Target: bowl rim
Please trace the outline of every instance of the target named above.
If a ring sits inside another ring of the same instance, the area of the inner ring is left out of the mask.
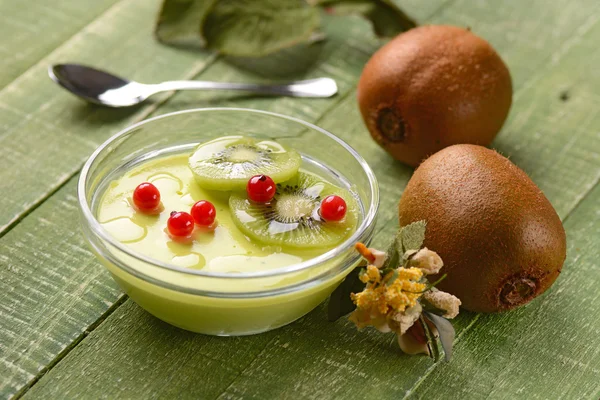
[[[140,121],[123,129],[110,137],[100,145],[96,149],[87,160],[81,170],[77,186],[77,193],[80,210],[84,219],[84,223],[88,224],[93,234],[120,251],[135,259],[153,266],[188,275],[198,276],[210,278],[240,279],[272,277],[297,272],[321,265],[339,256],[355,244],[369,229],[374,224],[379,206],[379,188],[376,176],[366,160],[353,148],[340,138],[324,129],[298,118],[268,111],[245,108],[231,107],[209,107],[182,110],[165,114]],[[117,140],[142,126],[159,120],[194,113],[216,111],[249,112],[283,119],[300,124],[317,131],[335,141],[345,149],[359,164],[367,175],[372,200],[363,220],[352,235],[338,246],[318,256],[302,262],[270,270],[238,273],[215,272],[198,270],[193,270],[158,260],[130,248],[118,241],[104,229],[94,215],[88,204],[88,197],[86,193],[86,183],[93,163],[100,154]]]

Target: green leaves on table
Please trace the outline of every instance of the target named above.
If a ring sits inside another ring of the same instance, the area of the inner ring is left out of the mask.
[[[358,15],[363,17],[370,21],[377,36],[382,37],[392,37],[402,32],[415,27],[416,23],[406,14],[390,0],[308,0],[311,4],[319,5],[326,8],[327,12],[334,15]]]
[[[207,42],[207,47],[227,55],[250,56],[259,57],[301,43],[314,41],[318,37],[319,15],[317,9],[307,6],[303,1],[295,0],[261,1],[253,0],[231,0],[229,1],[217,1],[209,13],[202,30]]]
[[[389,0],[220,0],[164,0],[156,25],[156,37],[162,42],[175,45],[196,45],[228,55],[242,57],[261,57],[300,44],[309,44],[325,38],[320,29],[320,14],[322,9],[333,15],[361,15],[371,22],[377,35],[385,37],[391,37],[416,25],[413,21]]]
[[[180,45],[198,45],[205,47],[207,43],[200,28],[203,24],[211,9],[217,0],[165,0],[157,20],[155,31],[156,36],[160,41],[171,44]]]

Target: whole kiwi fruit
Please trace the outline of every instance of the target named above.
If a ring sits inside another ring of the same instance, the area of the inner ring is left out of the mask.
[[[450,145],[462,143],[489,145],[504,123],[512,103],[512,86],[510,74],[505,64],[489,43],[466,29],[452,26],[431,25],[416,28],[401,34],[379,49],[370,59],[363,70],[358,86],[358,102],[363,119],[374,140],[395,158],[411,166],[416,166],[428,156]]]
[[[401,227],[422,219],[427,222],[424,246],[438,253],[444,262],[442,272],[448,276],[438,284],[439,289],[452,293],[461,299],[463,307],[471,311],[492,312],[508,310],[527,303],[550,287],[559,274],[566,256],[566,236],[561,221],[553,207],[541,191],[525,173],[506,158],[495,151],[476,145],[462,144],[448,147],[431,156],[418,167],[408,183],[399,203],[399,218]]]

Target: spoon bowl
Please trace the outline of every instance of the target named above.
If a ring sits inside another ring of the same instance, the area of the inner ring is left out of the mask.
[[[234,90],[273,95],[322,98],[331,97],[337,93],[337,86],[334,80],[329,78],[320,78],[277,84],[234,83],[199,81],[171,81],[155,84],[145,84],[129,80],[95,68],[77,64],[56,64],[49,67],[48,72],[51,79],[64,88],[79,97],[92,103],[110,107],[126,107],[138,104],[154,94],[165,91],[184,90]]]

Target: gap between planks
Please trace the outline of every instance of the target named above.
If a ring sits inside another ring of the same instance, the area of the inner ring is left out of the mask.
[[[16,393],[11,399],[17,400],[26,394],[28,390],[32,387],[47,373],[53,368],[81,342],[115,311],[128,299],[128,295],[123,295],[95,321],[90,325],[62,351],[45,367],[31,380]]]

